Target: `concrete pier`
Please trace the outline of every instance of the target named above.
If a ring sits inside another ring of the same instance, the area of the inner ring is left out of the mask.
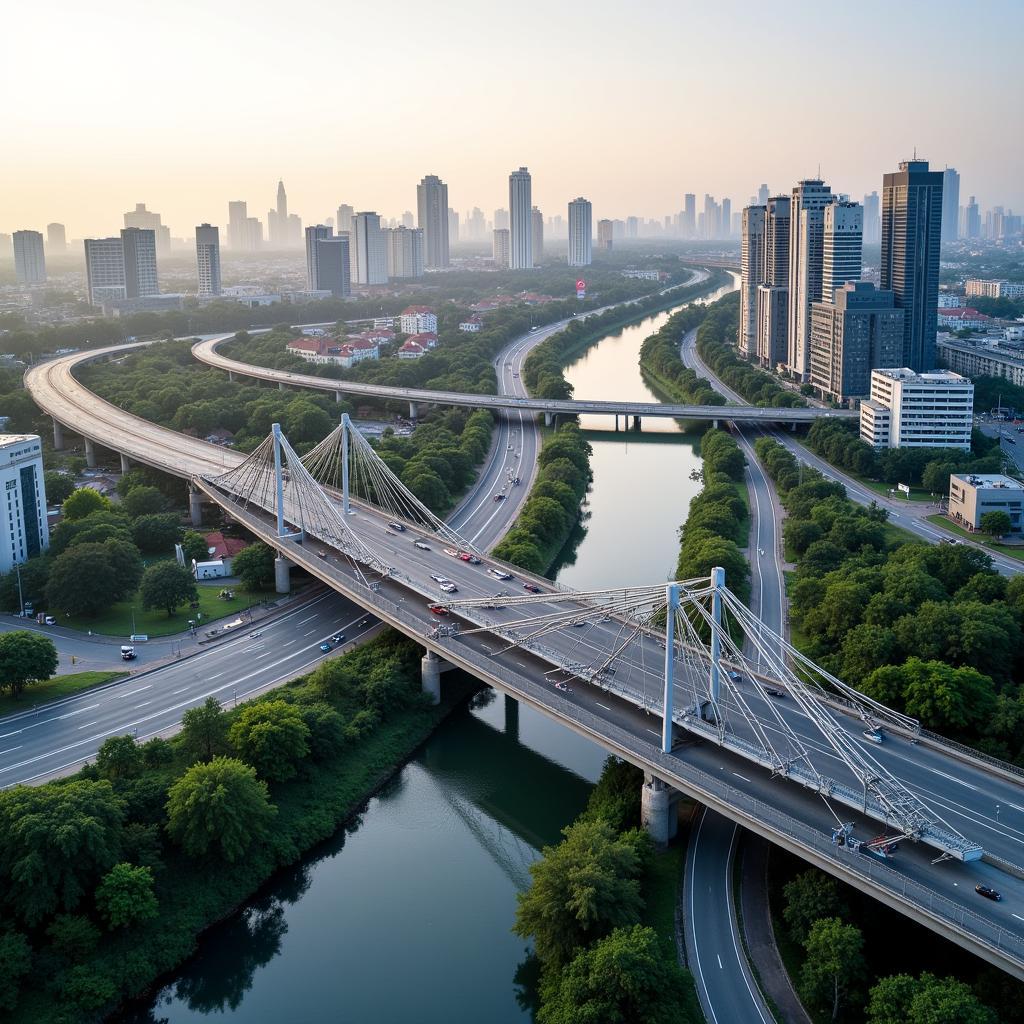
[[[505,725],[504,730],[506,735],[512,739],[518,742],[519,738],[519,702],[515,700],[511,695],[504,694]]]
[[[229,370],[228,373],[229,382],[234,382],[236,378],[235,377],[234,371]]]
[[[64,442],[63,427],[57,420],[53,420],[53,439],[54,449],[59,451],[64,449]]]
[[[671,790],[666,784],[650,775],[645,775],[641,798],[641,824],[658,847],[665,846],[676,833],[676,811],[671,799]]]
[[[638,432],[642,430],[641,417],[638,415],[634,415],[633,420],[632,429]]]
[[[283,381],[279,381],[278,385],[278,389],[282,391],[283,391],[287,388],[285,388],[285,384]]]
[[[202,524],[202,496],[200,491],[190,488],[189,493],[189,509],[191,525],[197,528]]]
[[[412,420],[417,420],[419,412],[419,403],[410,400],[409,405],[409,418]]]
[[[280,555],[275,557],[274,567],[275,569],[275,589],[278,594],[286,594],[290,592],[290,572],[291,564],[288,559]]]
[[[549,412],[544,412],[544,423],[546,427],[551,427],[555,422],[555,418],[556,414]]]
[[[335,390],[335,399],[336,403],[342,402],[343,398],[341,391]]]
[[[442,662],[434,652],[428,650],[421,659],[421,688],[422,692],[429,695],[432,703],[436,705],[440,703],[441,695],[441,683],[440,678]]]
[[[131,468],[131,464],[129,458],[122,453],[120,456],[120,462],[122,474],[128,473]]]
[[[86,437],[84,440],[85,451],[87,466],[90,468],[95,468],[97,464],[95,448],[94,443]]]

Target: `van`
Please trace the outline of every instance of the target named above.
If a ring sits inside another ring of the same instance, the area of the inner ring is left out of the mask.
[[[127,661],[134,660],[136,657],[136,652],[134,647],[130,645],[122,645],[120,649],[122,660]]]

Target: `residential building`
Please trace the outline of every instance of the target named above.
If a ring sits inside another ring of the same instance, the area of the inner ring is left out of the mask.
[[[415,359],[419,358],[426,354],[428,347],[413,337],[406,340],[399,348],[397,353],[397,357],[402,360]]]
[[[8,515],[7,524],[0,538],[0,573],[8,573],[13,566],[45,551],[49,545],[46,500],[43,475],[42,448],[40,437],[34,434],[0,434],[0,482],[3,482]]]
[[[47,233],[46,246],[52,255],[62,255],[67,252],[67,247],[65,226],[57,222],[47,224]]]
[[[156,234],[154,230],[128,227],[120,230],[124,263],[125,287],[125,298],[129,300],[139,298],[160,295],[157,269]]]
[[[873,191],[869,194],[865,194],[863,201],[863,243],[874,245],[879,243],[881,235],[880,202],[877,191]]]
[[[766,207],[756,205],[744,208],[742,212],[740,309],[737,345],[740,356],[748,359],[757,354],[757,289],[764,283]]]
[[[544,239],[544,219],[540,210],[535,205],[531,210],[531,250],[534,267],[539,265],[543,262]]]
[[[438,329],[438,321],[436,312],[433,308],[426,306],[409,306],[400,315],[400,329],[402,333],[413,335],[425,333],[436,333]]]
[[[337,233],[351,233],[355,214],[354,208],[347,204],[340,204],[337,210],[336,217],[336,229]]]
[[[957,308],[963,306],[962,297],[954,293],[940,291],[937,305],[939,310]]]
[[[483,328],[483,322],[482,318],[474,314],[459,323],[458,328],[460,332],[471,333],[477,333]]]
[[[532,248],[532,180],[527,168],[521,167],[509,175],[509,200],[510,204],[509,237],[509,268],[514,269],[531,269],[534,265],[534,258]]]
[[[1019,348],[1004,348],[997,344],[981,344],[949,338],[940,338],[937,343],[938,358],[943,366],[955,372],[968,377],[984,376],[1001,378],[1018,387],[1024,387],[1024,355]]]
[[[902,161],[897,172],[885,174],[883,181],[880,286],[894,291],[897,307],[905,309],[903,365],[921,373],[935,366],[936,317],[939,274],[943,176],[941,171],[929,171],[927,160]]]
[[[470,241],[479,242],[486,240],[486,220],[482,211],[479,207],[474,207],[466,220],[467,236]]]
[[[720,237],[728,239],[732,237],[732,219],[731,200],[728,198],[724,198],[721,202],[721,222]]]
[[[944,447],[969,450],[971,446],[974,385],[968,378],[944,369],[920,374],[909,367],[872,369],[870,384],[870,398],[862,402],[860,408],[860,437],[877,448],[920,447]]]
[[[322,224],[310,226],[305,229],[305,244],[307,279],[307,290],[313,291],[319,290],[318,277],[318,241],[322,239],[326,240],[334,236],[331,228]]]
[[[379,358],[379,348],[375,341],[358,335],[342,340],[326,338],[298,338],[288,343],[286,350],[290,353],[299,356],[313,365],[336,365],[347,369],[359,362],[368,359],[374,360]]]
[[[824,223],[824,208],[834,200],[830,188],[821,179],[803,179],[792,190],[790,213],[789,279],[787,357],[787,369],[799,380],[806,381],[809,376],[810,305],[821,296]]]
[[[597,246],[600,251],[611,251],[613,246],[614,226],[612,220],[608,219],[603,219],[598,221],[597,228]]]
[[[317,238],[315,245],[316,278],[314,291],[328,292],[334,297],[344,298],[351,295],[351,250],[350,235],[346,233]]]
[[[892,291],[878,291],[872,283],[851,280],[836,288],[831,302],[812,303],[811,322],[810,382],[821,397],[839,402],[868,396],[871,389],[870,370],[893,365],[902,353],[903,311],[895,308]]]
[[[974,196],[970,196],[967,204],[962,211],[961,235],[968,239],[978,239],[981,234],[981,220],[979,207]]]
[[[494,230],[498,230],[509,229],[510,225],[509,216],[509,211],[502,208],[494,210],[493,227]]]
[[[385,231],[385,240],[388,277],[394,279],[411,279],[423,277],[425,269],[425,233],[423,229],[402,226]]]
[[[937,326],[947,330],[983,330],[989,326],[992,318],[970,307],[960,307],[956,308],[939,308],[937,315]]]
[[[963,528],[973,531],[982,530],[982,517],[989,512],[1003,512],[1010,518],[1010,534],[1020,535],[1024,528],[1024,484],[1017,480],[1001,474],[950,474],[948,516]]]
[[[161,215],[147,210],[145,203],[137,203],[134,211],[126,212],[123,216],[125,228],[133,228],[152,231],[154,234],[155,252],[157,256],[168,256],[171,250],[170,229],[162,224]]]
[[[822,286],[820,302],[832,302],[837,289],[849,281],[858,281],[861,277],[862,255],[863,208],[859,203],[837,200],[824,208],[822,258]]]
[[[227,231],[228,247],[235,251],[250,251],[255,248],[255,241],[251,236],[246,201],[229,201],[228,206],[229,217]]]
[[[696,198],[695,194],[685,194],[682,227],[684,238],[692,239],[697,237],[696,210]]]
[[[44,285],[47,279],[43,238],[42,233],[32,230],[20,230],[14,232],[12,238],[16,278],[19,284],[30,286]]]
[[[198,295],[203,297],[220,295],[222,291],[219,237],[219,228],[204,222],[195,229],[198,288]]]
[[[353,224],[355,279],[361,285],[379,285],[387,283],[387,260],[383,232],[381,228],[379,215],[371,211],[356,213]]]
[[[436,269],[448,267],[450,263],[449,247],[450,243],[448,209],[448,187],[437,175],[426,175],[417,186],[418,227],[423,231],[424,265],[426,269]]]
[[[786,363],[788,350],[787,341],[788,323],[790,219],[791,200],[787,195],[768,198],[765,208],[763,283],[758,287],[756,295],[756,354],[759,365],[767,369],[774,369]]]
[[[980,279],[967,279],[965,283],[965,293],[967,297],[983,297],[996,299],[1001,298],[1018,299],[1024,297],[1024,283],[1012,283],[1006,280]]]
[[[592,262],[592,204],[583,197],[578,197],[568,204],[568,265],[574,267],[589,266]]]
[[[943,172],[942,192],[941,241],[944,243],[956,241],[959,236],[959,210],[960,176],[956,169],[947,167]]]
[[[99,306],[127,298],[126,289],[124,255],[121,237],[110,237],[102,239],[86,239],[84,243],[88,298],[92,305]]]
[[[259,250],[263,244],[263,227],[258,218],[252,217],[247,217],[245,224],[245,236],[248,241],[249,248],[253,251]]]
[[[510,230],[507,228],[493,230],[493,236],[492,253],[494,262],[498,267],[507,268],[510,266]]]

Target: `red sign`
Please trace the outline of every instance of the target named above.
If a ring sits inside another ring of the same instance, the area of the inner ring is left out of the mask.
[[[578,291],[585,290],[586,286],[585,280],[581,279],[576,282],[576,287]]]

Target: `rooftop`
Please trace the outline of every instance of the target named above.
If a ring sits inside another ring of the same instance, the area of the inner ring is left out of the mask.
[[[1017,480],[1001,474],[951,474],[951,478],[975,487],[1002,489],[1024,491],[1024,484]]]
[[[872,374],[886,377],[892,380],[907,383],[959,385],[970,385],[971,381],[966,377],[949,370],[935,370],[918,373],[907,367],[900,368],[878,368],[872,370]]]
[[[39,435],[31,434],[22,434],[0,433],[0,449],[8,447],[12,445],[21,444],[27,442],[37,442],[40,440]]]

